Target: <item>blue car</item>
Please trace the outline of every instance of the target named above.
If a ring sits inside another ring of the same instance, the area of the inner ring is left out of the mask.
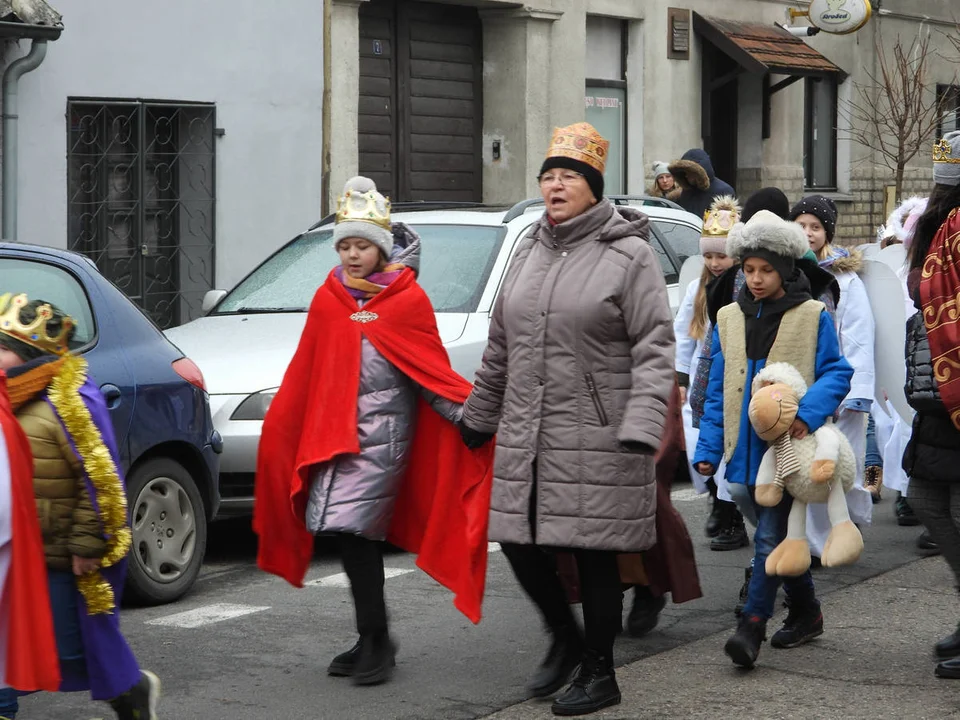
[[[0,243],[0,292],[25,293],[32,299],[45,299],[75,318],[78,327],[70,349],[86,358],[91,375],[100,386],[110,409],[126,478],[133,538],[126,591],[141,603],[158,604],[176,600],[189,590],[199,573],[206,545],[208,523],[216,516],[219,506],[218,471],[222,440],[213,425],[203,377],[198,369],[131,300],[100,274],[91,259],[69,251],[17,243]]]

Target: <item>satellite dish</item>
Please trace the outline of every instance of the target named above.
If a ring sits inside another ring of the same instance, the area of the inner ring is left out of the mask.
[[[870,19],[872,15],[872,8],[870,0],[812,0],[806,14],[811,24],[824,32],[835,34],[850,34],[862,28]]]

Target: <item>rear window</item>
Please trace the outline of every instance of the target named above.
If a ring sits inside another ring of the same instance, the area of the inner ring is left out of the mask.
[[[699,243],[702,232],[687,225],[663,219],[655,219],[653,220],[665,242],[671,247],[678,258],[680,266],[691,256],[699,255]]]
[[[43,262],[13,258],[0,258],[0,294],[9,293],[15,294],[26,293],[30,300],[43,300],[49,302],[74,319],[76,326],[75,334],[69,345],[71,350],[76,350],[92,343],[96,337],[96,329],[92,307],[83,287],[77,278],[63,268]]]
[[[412,228],[420,235],[422,244],[418,280],[430,299],[436,312],[475,312],[501,247],[504,231],[502,227],[429,224],[420,225],[412,224]],[[282,312],[305,311],[317,289],[340,260],[333,245],[332,229],[326,228],[303,235],[286,246],[258,267],[223,299],[211,314],[215,315],[257,312]]]

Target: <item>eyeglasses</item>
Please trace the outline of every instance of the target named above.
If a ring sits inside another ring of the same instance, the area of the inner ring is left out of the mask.
[[[539,176],[538,180],[541,186],[548,186],[553,184],[558,181],[562,187],[573,185],[580,179],[584,178],[584,174],[573,171],[566,171],[558,175],[551,173],[545,173]]]

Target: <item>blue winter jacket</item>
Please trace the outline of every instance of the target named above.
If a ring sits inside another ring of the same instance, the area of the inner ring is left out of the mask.
[[[800,401],[798,416],[809,428],[810,432],[815,432],[836,412],[849,391],[853,369],[841,354],[833,321],[825,310],[820,316],[815,361],[815,382]],[[718,329],[713,332],[710,376],[694,463],[707,462],[718,468],[724,453],[723,412],[724,359]],[[754,485],[761,460],[769,445],[756,434],[749,421],[748,410],[751,393],[745,392],[741,413],[739,437],[732,457],[726,467],[726,478],[729,482]],[[752,388],[752,381],[766,363],[766,359],[753,360],[747,359],[748,388]]]

